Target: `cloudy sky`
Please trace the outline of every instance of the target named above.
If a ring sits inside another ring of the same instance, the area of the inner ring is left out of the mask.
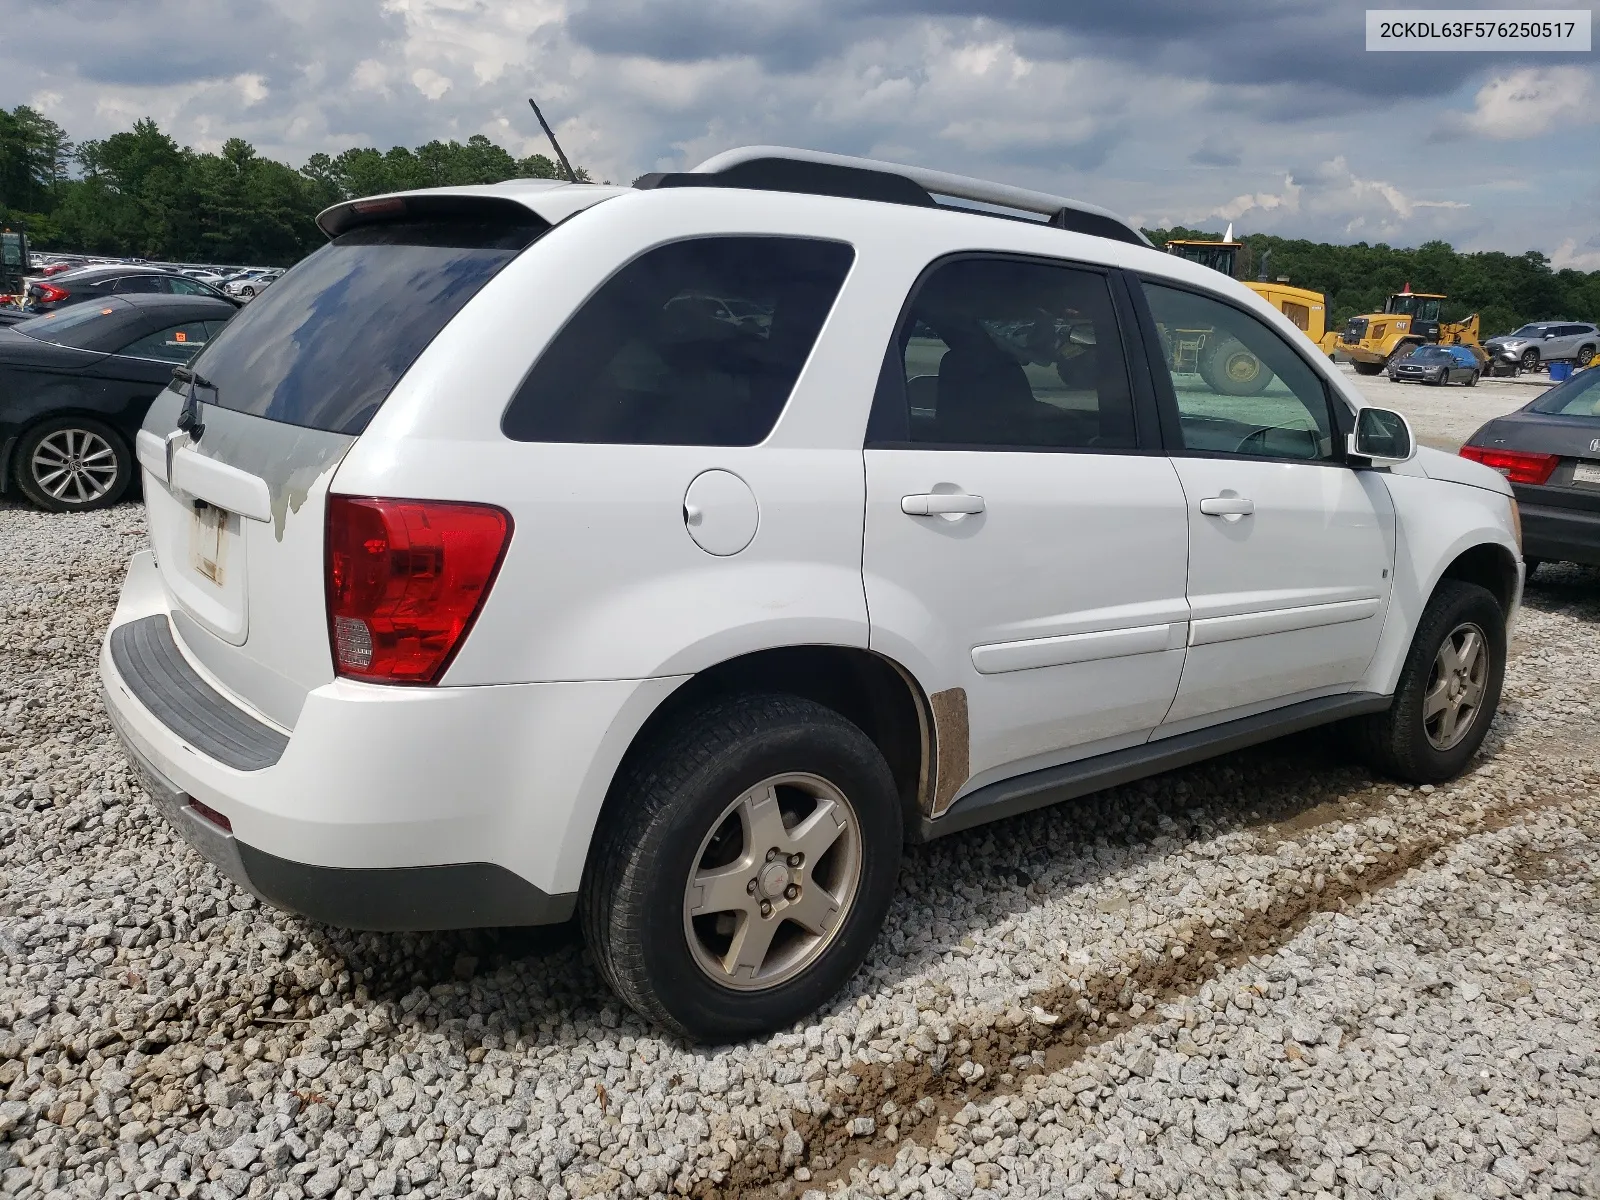
[[[32,103],[80,138],[105,136],[148,114],[185,143],[212,150],[235,134],[296,166],[312,152],[487,134],[520,154],[545,148],[523,97],[537,94],[570,156],[599,177],[622,181],[648,170],[683,168],[735,144],[782,143],[906,161],[1056,191],[1109,206],[1152,226],[1176,223],[1333,240],[1412,244],[1441,236],[1466,249],[1543,250],[1559,264],[1600,270],[1600,54],[1377,54],[1364,51],[1364,6],[1338,0],[465,0],[0,0],[0,104]]]

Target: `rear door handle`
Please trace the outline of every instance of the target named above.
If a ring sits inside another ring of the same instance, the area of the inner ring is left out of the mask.
[[[1199,508],[1202,513],[1209,516],[1242,516],[1253,515],[1255,508],[1252,500],[1240,497],[1213,497],[1201,499]]]
[[[919,494],[903,496],[900,507],[904,514],[916,516],[976,514],[986,511],[983,496],[957,493],[953,494]]]

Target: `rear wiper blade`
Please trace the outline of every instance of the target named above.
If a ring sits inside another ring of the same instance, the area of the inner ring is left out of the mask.
[[[216,385],[187,366],[175,366],[172,370],[172,374],[175,379],[202,388],[213,391],[218,390]]]

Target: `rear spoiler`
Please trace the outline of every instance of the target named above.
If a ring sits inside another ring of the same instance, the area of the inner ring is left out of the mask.
[[[531,234],[543,232],[551,223],[523,204],[506,197],[454,194],[407,193],[355,199],[331,206],[317,216],[317,225],[330,240],[361,226],[377,224],[457,222],[527,227]]]

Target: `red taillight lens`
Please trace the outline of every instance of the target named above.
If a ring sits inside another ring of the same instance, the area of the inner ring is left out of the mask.
[[[343,675],[377,682],[421,684],[435,683],[463,641],[491,587],[511,536],[511,516],[499,508],[476,504],[331,496],[328,504],[326,582],[331,647],[336,670]]]
[[[70,292],[62,288],[47,283],[35,283],[33,287],[33,293],[38,300],[43,303],[55,303],[68,297]]]
[[[1547,482],[1560,460],[1559,455],[1493,449],[1468,445],[1461,448],[1460,455],[1491,467],[1505,475],[1512,483],[1541,485]]]

